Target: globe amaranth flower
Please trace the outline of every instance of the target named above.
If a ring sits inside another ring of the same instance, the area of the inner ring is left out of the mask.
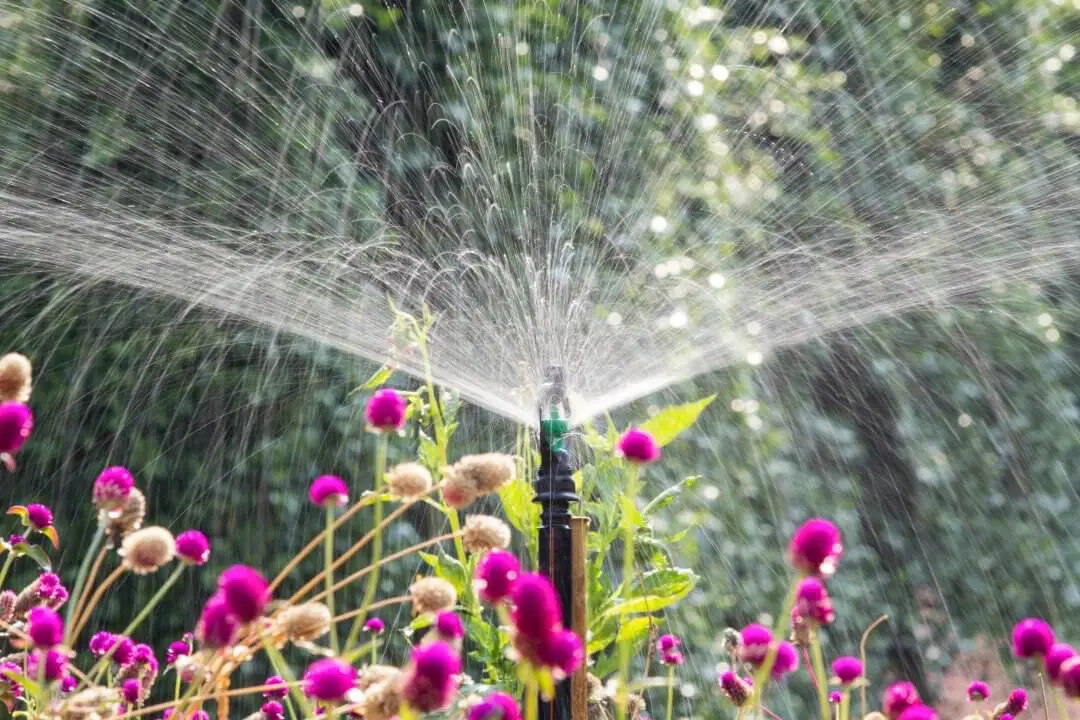
[[[61,692],[66,694],[72,692],[79,684],[78,678],[70,674],[65,674],[61,679],[60,688]]]
[[[46,607],[37,607],[30,610],[29,617],[28,635],[37,648],[49,649],[59,645],[63,642],[64,632],[64,623],[59,614],[50,608]]]
[[[330,630],[333,618],[329,608],[325,604],[318,602],[309,602],[289,607],[278,616],[278,623],[287,638],[294,643],[309,643],[327,634]]]
[[[554,588],[551,582],[547,577],[537,573],[522,573],[518,578],[511,593],[511,618],[516,632],[528,640],[536,641],[541,640],[561,626],[562,618],[562,609]]]
[[[176,554],[185,564],[196,566],[202,566],[209,560],[211,553],[210,543],[204,533],[194,529],[190,529],[177,536],[175,540]]]
[[[20,402],[5,402],[0,404],[0,453],[13,454],[20,450],[32,433],[33,427],[33,414],[28,406]]]
[[[104,469],[96,478],[93,486],[92,495],[93,502],[99,511],[110,513],[122,510],[134,487],[134,477],[128,469],[120,466],[112,466]]]
[[[222,572],[218,580],[218,587],[230,612],[241,622],[251,622],[260,616],[270,600],[269,585],[263,575],[253,568],[243,565],[235,565]]]
[[[365,419],[369,429],[383,432],[400,430],[405,425],[407,405],[405,400],[396,390],[385,388],[375,392],[368,401],[365,410]]]
[[[668,666],[679,666],[685,664],[685,658],[682,652],[678,650],[671,650],[660,654],[660,664]]]
[[[1080,697],[1080,655],[1076,655],[1064,660],[1059,669],[1059,673],[1058,682],[1064,693],[1068,697],[1076,699]]]
[[[321,702],[334,703],[341,702],[349,691],[354,688],[357,674],[356,669],[342,660],[334,658],[326,658],[314,662],[308,668],[303,677],[303,691],[305,695]]]
[[[785,642],[779,642],[776,647],[774,664],[770,675],[775,679],[779,679],[786,675],[795,671],[799,668],[799,661],[798,654],[795,648],[791,643]]]
[[[1012,633],[1012,645],[1014,655],[1019,658],[1034,658],[1043,657],[1047,655],[1055,642],[1054,632],[1050,625],[1040,618],[1026,618],[1017,623],[1014,627]]]
[[[333,475],[323,475],[314,479],[309,488],[309,498],[313,504],[323,507],[334,506],[342,506],[348,503],[348,488],[345,482],[340,477]]]
[[[835,614],[832,603],[825,584],[816,576],[809,576],[801,580],[797,588],[795,611],[800,618],[819,625],[831,624],[835,619]]]
[[[657,651],[662,653],[676,649],[681,646],[681,640],[676,636],[672,634],[664,634],[659,637],[656,643],[656,647]]]
[[[489,604],[496,604],[508,598],[511,594],[515,584],[521,573],[521,566],[516,556],[507,551],[495,550],[484,555],[478,562],[474,577],[474,588],[482,602]]]
[[[26,543],[27,539],[25,535],[12,533],[14,534],[8,535],[7,542],[9,546],[14,547]]]
[[[140,702],[143,690],[141,682],[136,678],[129,678],[123,682],[121,689],[121,693],[124,700],[128,705],[136,705]]]
[[[373,617],[366,621],[363,627],[364,631],[376,635],[381,634],[385,629],[385,624],[383,620],[377,617]]]
[[[45,680],[51,682],[60,680],[66,673],[68,658],[63,652],[53,649],[46,650],[42,649],[36,649],[27,656],[27,669],[28,677],[35,678],[43,673]]]
[[[470,707],[467,714],[467,720],[521,720],[521,711],[515,699],[506,693],[497,692],[492,694]]]
[[[1017,715],[1027,708],[1029,699],[1027,691],[1022,688],[1017,688],[1012,690],[1003,705],[1003,712],[1008,713],[1013,715]]]
[[[651,463],[661,458],[661,449],[652,434],[645,430],[631,427],[621,435],[617,443],[617,454],[631,462],[639,464]]]
[[[921,700],[915,687],[912,683],[904,681],[895,683],[887,687],[884,692],[882,702],[883,713],[892,720],[896,720],[906,710],[912,707],[921,705]]]
[[[428,713],[445,709],[451,702],[457,688],[461,665],[457,652],[446,643],[435,642],[414,648],[409,665],[404,672],[401,691],[402,697],[412,710],[422,713]]]
[[[429,470],[421,464],[413,462],[408,462],[397,465],[386,474],[385,480],[391,494],[399,498],[408,499],[423,497],[430,491],[433,485],[433,479]]]
[[[967,696],[970,702],[982,702],[989,698],[991,693],[988,684],[982,681],[974,681],[967,687]]]
[[[938,715],[934,709],[925,705],[919,704],[907,708],[897,716],[896,720],[938,720]]]
[[[829,704],[837,705],[841,703],[843,698],[843,694],[838,691],[831,691],[828,697]]]
[[[843,551],[840,532],[834,524],[827,520],[819,518],[814,518],[807,521],[796,530],[790,541],[788,549],[788,558],[791,565],[798,571],[807,575],[817,575],[828,577],[835,573],[836,568]]]
[[[150,526],[131,533],[124,537],[119,552],[126,567],[135,575],[144,575],[154,573],[172,561],[176,555],[176,544],[172,533],[162,526]]]
[[[280,700],[285,698],[288,694],[288,687],[285,681],[281,676],[274,675],[267,678],[262,684],[270,689],[264,690],[262,694],[264,698]]]
[[[111,661],[119,665],[130,663],[134,654],[135,645],[130,639],[124,636],[102,631],[94,634],[89,643],[89,649],[94,656],[99,658],[109,655]]]
[[[551,633],[538,644],[538,658],[541,664],[550,669],[556,680],[565,678],[573,674],[584,661],[584,647],[578,635],[570,630],[558,630]]]
[[[418,580],[410,586],[409,591],[414,614],[419,615],[430,613],[434,614],[452,608],[457,600],[455,588],[448,581],[435,577],[426,577]]]
[[[740,631],[741,643],[739,654],[741,661],[757,666],[764,662],[774,638],[771,629],[759,624],[749,624]]]
[[[840,656],[832,664],[832,672],[840,682],[845,685],[849,685],[861,677],[863,672],[863,665],[859,658],[848,656]]]
[[[719,678],[719,685],[721,692],[730,702],[737,707],[742,707],[748,700],[750,696],[751,684],[731,671],[724,671]]]
[[[1044,658],[1044,665],[1046,672],[1052,683],[1056,684],[1059,678],[1061,665],[1067,660],[1077,655],[1075,649],[1071,646],[1065,643],[1054,643]]]
[[[279,702],[275,700],[270,700],[263,703],[260,709],[262,720],[284,720],[285,716],[285,710],[283,705]]]
[[[167,646],[165,657],[167,665],[173,665],[179,658],[189,656],[193,651],[190,640],[186,638],[185,639],[174,641]]]
[[[208,600],[204,606],[196,627],[196,636],[203,645],[210,648],[221,648],[229,646],[234,642],[239,631],[240,622],[230,610],[230,606],[224,594],[219,591]]]
[[[475,489],[476,493],[480,496],[487,495],[497,491],[513,480],[516,475],[516,462],[512,456],[501,453],[484,453],[464,456],[453,465],[450,471]]]
[[[433,625],[433,629],[440,640],[449,643],[460,640],[465,634],[465,628],[459,616],[455,613],[451,611],[444,611],[437,614]]]

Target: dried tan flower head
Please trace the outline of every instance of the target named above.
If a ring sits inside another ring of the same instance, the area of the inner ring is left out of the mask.
[[[435,613],[451,609],[456,603],[456,591],[450,583],[440,578],[434,577],[425,577],[413,583],[409,589],[414,614]]]
[[[433,484],[432,474],[423,466],[417,463],[409,462],[397,465],[386,476],[387,485],[394,496],[401,498],[418,498],[428,494]]]
[[[356,704],[356,708],[365,720],[389,720],[399,714],[401,702],[401,674],[399,670],[393,676],[387,676],[384,680],[369,685],[362,691]]]
[[[31,394],[31,387],[32,367],[28,358],[18,353],[9,353],[0,358],[0,402],[27,402]]]
[[[478,498],[480,494],[472,479],[468,476],[457,472],[454,466],[443,470],[444,476],[440,486],[443,502],[450,507],[458,510],[466,508]]]
[[[325,635],[329,632],[332,619],[332,614],[327,606],[318,602],[309,602],[287,608],[281,614],[279,620],[280,625],[287,638],[294,643],[309,643]]]
[[[10,623],[15,617],[15,609],[17,597],[11,589],[0,592],[0,620],[6,623]]]
[[[356,687],[362,691],[381,683],[397,681],[401,677],[402,671],[397,667],[382,665],[369,665],[363,667],[358,671]]]
[[[68,698],[61,703],[58,710],[59,720],[91,720],[95,718],[108,718],[116,716],[120,701],[120,694],[116,688],[90,687]]]
[[[632,720],[639,720],[643,715],[646,709],[646,702],[643,696],[639,694],[629,694],[626,699],[626,704],[627,716]]]
[[[109,519],[108,532],[113,543],[118,542],[131,533],[140,529],[145,518],[147,506],[145,495],[137,488],[133,488],[128,496],[122,509],[118,515]]]
[[[481,554],[496,549],[505,549],[509,547],[512,538],[510,527],[500,519],[486,515],[473,514],[466,518],[462,538],[464,547],[468,552]]]
[[[862,720],[889,720],[884,714],[875,711],[868,714]]]
[[[486,453],[482,454],[465,456],[454,465],[454,471],[459,475],[466,476],[481,495],[485,495],[496,491],[514,478],[516,473],[516,465],[513,457],[500,453]]]
[[[151,526],[131,533],[124,538],[119,554],[130,571],[138,575],[153,573],[173,560],[176,552],[175,541],[171,532],[161,526]]]

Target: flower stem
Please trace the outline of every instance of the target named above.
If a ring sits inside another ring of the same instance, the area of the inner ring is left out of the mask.
[[[675,670],[675,665],[671,665],[669,669],[667,688],[667,701],[666,720],[672,720],[673,714],[674,692]]]
[[[792,583],[785,601],[774,632],[775,641],[770,645],[764,661],[755,673],[752,693],[748,705],[752,707],[756,704],[763,701],[764,693],[776,659],[779,644],[786,635],[795,603],[799,584],[802,578],[797,576]]]
[[[7,575],[14,560],[15,556],[14,552],[9,551],[0,571],[0,587],[3,587],[3,583]]]
[[[366,619],[367,609],[374,600],[378,587],[380,564],[382,552],[382,533],[383,513],[382,490],[387,459],[388,435],[384,433],[379,433],[377,441],[375,467],[374,490],[376,494],[374,510],[374,534],[371,565],[374,569],[369,576],[360,612],[353,621],[345,646],[346,651],[350,650],[358,639],[360,630]]]
[[[373,666],[377,664],[378,656],[378,639],[377,635],[373,635],[371,642],[371,659],[370,664]]]
[[[290,693],[297,705],[299,705],[303,713],[302,718],[312,718],[316,717],[314,710],[307,701],[286,661],[264,634],[261,639],[266,654],[276,673],[285,680],[289,687]]]
[[[815,674],[820,681],[816,683],[821,720],[830,720],[830,714],[826,683],[825,666],[823,652],[821,646],[819,633],[816,628],[811,635],[811,650]]]
[[[860,640],[860,658],[861,664],[864,669],[867,667],[866,652],[866,647],[869,637],[873,630],[888,619],[888,615],[882,615],[867,627]],[[860,688],[860,710],[859,717],[865,717],[867,713],[867,684],[863,683]]]
[[[840,716],[840,720],[849,720],[850,712],[850,703],[851,699],[849,690],[845,688],[842,693],[842,697],[839,710]]]
[[[335,614],[332,565],[334,558],[334,503],[328,502],[326,506],[326,530],[324,542],[324,554],[325,576],[326,595],[325,602],[332,618]],[[331,622],[330,632],[331,648],[336,656],[339,651],[337,623]]]
[[[623,510],[621,519],[623,534],[623,561],[622,588],[623,600],[629,600],[631,591],[634,563],[634,539],[636,528],[636,508],[637,486],[640,468],[635,462],[628,467],[626,491],[623,497]],[[618,720],[625,720],[628,697],[628,688],[631,659],[631,639],[628,635],[618,642],[619,670],[619,677],[616,701]]]
[[[107,527],[106,523],[100,522],[84,557],[77,576],[76,581],[68,601],[65,622],[65,626],[70,633],[77,605],[83,600],[82,596],[93,557],[98,553],[99,548],[103,541]],[[0,584],[2,581],[5,574],[0,574]],[[70,637],[65,640],[70,646]]]
[[[70,640],[67,644],[73,648],[81,631],[89,620],[93,612],[105,593],[124,573],[127,569],[125,565],[121,564],[99,585],[94,594],[88,602],[71,635]]]
[[[161,587],[123,631],[122,634],[129,637],[149,615],[154,608],[165,596],[168,592],[179,579],[187,566],[180,562],[177,567]]]
[[[539,693],[536,681],[531,676],[526,684],[525,693],[525,720],[538,720],[539,709],[538,706],[538,697]]]

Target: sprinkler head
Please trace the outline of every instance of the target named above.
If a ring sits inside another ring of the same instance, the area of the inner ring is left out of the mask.
[[[570,428],[569,416],[570,410],[566,387],[566,377],[564,369],[560,366],[550,366],[545,373],[545,378],[539,389],[538,398],[538,410],[541,439],[541,446],[555,452],[564,450],[564,439]]]

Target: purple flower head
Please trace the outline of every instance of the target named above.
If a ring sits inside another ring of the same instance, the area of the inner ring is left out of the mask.
[[[898,715],[896,720],[938,720],[938,717],[934,709],[925,705],[919,704],[907,708]]]
[[[1026,618],[1017,623],[1014,627],[1012,635],[1013,654],[1019,658],[1033,658],[1046,656],[1055,642],[1054,633],[1050,625],[1040,618]]]
[[[114,640],[115,648],[112,653],[111,660],[119,665],[125,665],[131,662],[134,656],[135,648],[134,642],[128,637],[121,635],[115,635]]]
[[[33,428],[33,413],[26,404],[15,402],[0,403],[0,453],[13,454],[21,448],[29,437]]]
[[[365,418],[369,428],[378,431],[393,431],[401,429],[405,425],[406,415],[406,401],[396,390],[385,388],[374,393],[368,401],[365,410]]]
[[[303,693],[309,697],[322,702],[341,702],[349,691],[354,687],[357,674],[356,669],[344,661],[334,658],[326,658],[315,662],[310,665],[303,676]]]
[[[452,700],[457,687],[457,677],[461,670],[460,658],[453,648],[443,642],[435,642],[417,647],[412,651],[411,661],[405,673],[405,679],[402,688],[402,696],[412,710],[422,713],[429,713],[446,708]]]
[[[795,610],[801,618],[821,625],[830,624],[835,620],[835,613],[826,587],[820,579],[814,576],[803,578],[797,589]]]
[[[19,534],[10,534],[7,540],[8,544],[12,546],[12,547],[23,544],[27,542],[26,536]]]
[[[209,560],[211,553],[210,544],[206,536],[200,531],[192,529],[180,533],[175,540],[176,551],[181,561],[189,565],[202,566]]]
[[[493,693],[469,709],[466,720],[521,720],[521,711],[515,699],[506,693]]]
[[[272,687],[263,692],[263,697],[270,699],[275,699],[280,700],[285,698],[288,694],[288,687],[283,678],[277,675],[274,675],[267,678],[262,685]]]
[[[66,674],[67,658],[62,652],[53,649],[49,650],[36,649],[27,657],[27,667],[28,677],[35,678],[39,676],[39,663],[44,663],[43,670],[45,680],[50,682],[59,680]]]
[[[639,464],[651,463],[659,459],[661,455],[661,449],[652,434],[645,430],[631,427],[620,436],[617,445],[617,453],[628,461]]]
[[[512,609],[511,618],[517,633],[528,641],[539,641],[545,638],[554,630],[561,626],[562,614],[560,603],[550,580],[545,576],[535,573],[521,573],[514,584],[511,594]]]
[[[550,668],[557,679],[568,677],[584,662],[584,648],[580,639],[572,630],[560,630],[550,634],[540,642],[538,654],[541,661],[544,665]]]
[[[740,633],[742,640],[742,646],[740,650],[740,656],[743,661],[756,666],[764,662],[770,645],[773,641],[773,635],[770,629],[760,624],[750,624],[743,628]]]
[[[774,679],[779,679],[788,674],[795,671],[799,668],[799,661],[797,652],[795,648],[791,643],[785,642],[780,642],[777,646],[774,665],[771,674]]]
[[[385,630],[385,624],[383,620],[374,616],[373,618],[367,620],[364,626],[364,631],[375,635],[380,634]]]
[[[493,550],[484,555],[479,562],[475,573],[474,586],[481,601],[488,604],[496,604],[508,598],[513,590],[515,583],[521,575],[521,569],[520,564],[516,556],[509,552],[501,550]]]
[[[204,606],[196,628],[196,635],[202,644],[210,648],[222,648],[231,645],[234,641],[239,630],[239,623],[230,610],[229,605],[224,595],[219,592],[212,596]]]
[[[120,466],[106,467],[97,477],[94,484],[92,494],[93,503],[99,510],[110,511],[119,510],[123,508],[134,486],[134,477],[126,468]]]
[[[833,661],[832,667],[832,671],[842,684],[849,685],[862,676],[863,670],[862,662],[858,658],[850,656],[842,656]]]
[[[151,667],[156,672],[159,666],[152,647],[146,644],[141,643],[135,645],[131,660],[129,662],[136,665]]]
[[[1076,656],[1076,651],[1070,645],[1063,643],[1055,643],[1046,655],[1044,659],[1045,670],[1052,683],[1057,683],[1060,675],[1060,670],[1063,663],[1070,658]]]
[[[882,703],[882,709],[886,716],[893,720],[899,717],[901,713],[910,708],[921,704],[917,690],[911,682],[899,682],[888,686],[884,692]]]
[[[459,616],[455,613],[451,611],[445,611],[437,614],[434,624],[436,634],[443,640],[448,642],[463,638],[465,634],[465,628]]]
[[[285,714],[283,705],[279,702],[275,700],[270,700],[262,704],[260,710],[263,720],[284,720]]]
[[[1059,682],[1065,695],[1071,698],[1080,698],[1080,655],[1076,655],[1065,660],[1060,667],[1059,672]]]
[[[165,658],[167,665],[173,665],[179,658],[187,656],[191,654],[193,649],[189,640],[185,638],[184,640],[174,641],[167,646]]]
[[[1027,708],[1028,702],[1028,694],[1026,690],[1022,688],[1017,688],[1011,691],[1005,703],[1005,712],[1015,715],[1020,714],[1023,710]]]
[[[142,685],[138,678],[131,678],[124,681],[121,689],[122,695],[126,703],[130,705],[136,705],[139,701],[142,691]]]
[[[55,647],[63,642],[64,630],[63,620],[56,611],[46,607],[35,607],[29,611],[29,623],[28,634],[36,647],[47,649]]]
[[[807,521],[796,530],[791,539],[788,550],[788,559],[792,566],[801,573],[829,577],[834,573],[843,551],[840,532],[834,524],[827,520],[819,518],[814,518]]]
[[[988,684],[982,681],[974,681],[968,686],[967,693],[968,700],[972,702],[980,702],[990,698],[990,689]]]
[[[656,644],[657,650],[662,653],[674,650],[681,646],[681,640],[676,636],[672,634],[666,634],[659,637]]]
[[[736,706],[741,708],[750,697],[751,683],[747,680],[741,679],[733,671],[724,671],[719,678],[719,686],[722,694]]]
[[[241,622],[250,622],[259,617],[270,600],[269,586],[263,575],[253,568],[243,565],[234,565],[226,570],[219,576],[218,587],[230,612]]]
[[[190,720],[210,720],[209,714],[204,710],[196,710],[191,713]]]
[[[52,526],[53,522],[53,515],[51,511],[47,506],[40,504],[31,504],[26,506],[26,517],[27,521],[33,529],[40,531]]]
[[[997,720],[1014,720],[1014,715],[1007,713],[1003,713],[997,716]]]
[[[837,705],[841,703],[843,697],[841,692],[837,691],[832,691],[829,695],[828,699],[830,704]]]
[[[319,506],[344,506],[348,501],[348,487],[340,477],[332,475],[323,475],[314,479],[309,488],[309,497],[312,503]]]
[[[10,676],[13,674],[18,675],[24,675],[24,670],[20,665],[10,661],[5,661],[0,664],[0,682],[7,686],[7,691],[15,698],[20,698],[23,694],[23,686]]]
[[[60,690],[65,694],[73,691],[78,685],[78,680],[74,675],[66,674],[61,679]]]
[[[660,663],[667,666],[677,666],[685,664],[685,658],[681,652],[673,649],[660,653]]]

